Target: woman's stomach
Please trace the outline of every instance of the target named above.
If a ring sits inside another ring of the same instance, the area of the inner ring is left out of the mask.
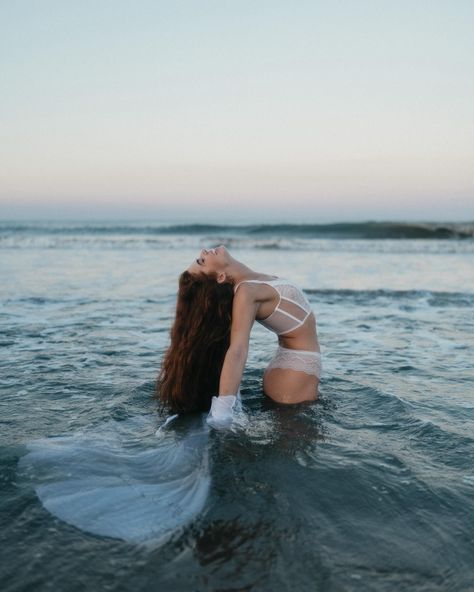
[[[311,351],[320,351],[319,341],[318,340],[315,315],[312,311],[303,324],[295,330],[283,335],[278,336],[278,341],[280,346],[290,349],[297,349]]]

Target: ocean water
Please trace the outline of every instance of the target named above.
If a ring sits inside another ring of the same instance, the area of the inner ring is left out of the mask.
[[[0,223],[0,493],[0,579],[2,592],[57,590],[170,591],[240,590],[251,591],[474,591],[474,224],[201,225],[125,222],[4,223]],[[242,386],[242,412],[232,430],[210,430],[200,414],[170,421],[158,413],[152,394],[173,316],[178,276],[202,247],[222,244],[256,271],[290,277],[304,289],[316,314],[324,367],[318,403],[289,406],[273,405],[261,392],[261,375],[276,346],[275,336],[256,324]]]

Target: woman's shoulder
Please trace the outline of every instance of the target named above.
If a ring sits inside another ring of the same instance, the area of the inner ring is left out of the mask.
[[[270,284],[278,281],[283,279],[276,276],[270,276],[264,277],[260,276],[257,278],[250,278],[242,280],[234,286],[234,291],[235,293],[240,286],[251,286],[253,287],[264,284]]]
[[[248,298],[252,294],[256,292],[261,284],[254,281],[247,280],[243,280],[234,286],[234,298]]]
[[[274,297],[275,293],[275,288],[281,279],[274,276],[272,279],[258,279],[254,278],[242,281],[237,284],[234,289],[234,303],[237,305],[244,302],[250,303],[262,302]]]

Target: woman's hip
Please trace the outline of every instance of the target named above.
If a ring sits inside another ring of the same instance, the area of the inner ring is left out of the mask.
[[[264,373],[263,386],[264,393],[279,403],[296,403],[307,401],[316,400],[318,395],[318,386],[322,368],[320,352],[314,352],[298,350],[292,350],[279,346],[274,356]]]

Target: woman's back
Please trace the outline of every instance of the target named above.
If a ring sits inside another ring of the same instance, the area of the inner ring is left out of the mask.
[[[317,338],[314,315],[310,304],[301,289],[292,282],[284,278],[276,278],[268,280],[250,279],[238,283],[234,289],[234,294],[242,283],[259,284],[259,295],[262,301],[256,320],[261,324],[278,335],[280,342],[289,344],[296,349],[303,349],[307,347],[314,350],[314,343],[318,351]]]

